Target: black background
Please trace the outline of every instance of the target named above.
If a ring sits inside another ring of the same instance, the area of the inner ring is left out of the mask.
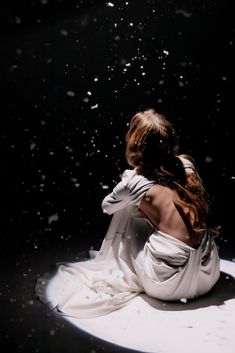
[[[137,111],[152,108],[166,116],[174,125],[180,136],[180,152],[190,154],[194,157],[211,198],[211,212],[216,224],[222,228],[218,242],[221,257],[231,260],[235,258],[234,213],[234,189],[235,177],[234,164],[233,91],[234,35],[232,1],[185,1],[156,0],[142,1],[114,1],[110,4],[104,1],[44,0],[27,0],[18,2],[6,1],[1,3],[1,43],[0,50],[1,70],[0,75],[1,93],[0,118],[1,148],[1,251],[3,281],[1,297],[7,309],[4,318],[3,338],[16,350],[35,352],[39,349],[32,342],[39,344],[35,337],[40,327],[31,332],[32,307],[34,302],[33,289],[37,276],[47,270],[52,263],[65,260],[74,261],[87,254],[89,248],[99,248],[111,218],[101,213],[101,202],[104,196],[110,192],[127,165],[124,156],[125,145],[124,138],[130,119]],[[54,351],[50,347],[55,341],[46,341],[43,352],[66,351],[62,343]],[[104,346],[93,342],[93,349],[104,351]],[[88,343],[84,341],[84,345],[79,352],[85,352]],[[21,338],[30,331],[31,335],[28,339]],[[27,319],[23,319],[23,311],[27,313]],[[40,307],[35,318],[40,317]],[[44,332],[44,339],[49,339]]]

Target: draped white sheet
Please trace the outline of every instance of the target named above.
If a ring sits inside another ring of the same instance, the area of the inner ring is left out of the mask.
[[[218,251],[215,243],[209,234],[205,234],[199,247],[195,249],[168,234],[155,230],[149,221],[138,214],[138,206],[145,192],[154,184],[142,176],[136,174],[135,170],[125,170],[121,181],[107,197],[102,202],[103,211],[109,214],[113,214],[109,228],[99,251],[90,251],[91,259],[84,261],[60,264],[54,277],[49,280],[45,277],[38,278],[36,292],[39,299],[62,314],[80,318],[89,318],[103,315],[120,308],[124,306],[140,292],[144,292],[152,297],[165,300],[178,300],[182,298],[190,299],[201,295],[209,291],[218,280],[220,272]]]

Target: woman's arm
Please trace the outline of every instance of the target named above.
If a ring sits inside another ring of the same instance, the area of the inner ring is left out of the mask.
[[[102,203],[103,212],[108,214],[112,214],[128,206],[138,206],[144,194],[154,183],[154,182],[147,179],[143,176],[137,174],[135,170],[130,170],[126,169],[122,176],[122,179],[116,186],[110,194],[105,197]]]
[[[102,202],[102,206],[103,212],[108,214],[112,214],[125,207],[128,206],[130,200],[129,199],[129,189],[127,183],[131,173],[133,173],[133,170],[125,170],[125,171],[122,175],[122,179],[115,187],[112,192],[105,197]]]

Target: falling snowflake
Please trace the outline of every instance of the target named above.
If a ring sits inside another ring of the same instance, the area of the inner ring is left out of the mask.
[[[75,92],[70,90],[68,92],[67,90],[67,95],[70,97],[74,97],[75,96]]]
[[[48,217],[48,224],[52,224],[51,223],[58,220],[59,218],[57,213],[55,214],[54,214]]]

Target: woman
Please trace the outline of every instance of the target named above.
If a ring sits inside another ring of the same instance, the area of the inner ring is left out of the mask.
[[[152,297],[166,301],[170,300],[191,299],[207,293],[217,281],[220,273],[218,252],[214,238],[217,234],[217,230],[208,224],[208,203],[203,184],[192,158],[186,155],[177,155],[178,149],[177,137],[172,126],[163,116],[150,109],[133,115],[126,137],[126,160],[133,169],[128,169],[122,174],[122,179],[108,196],[103,199],[102,206],[104,212],[113,216],[106,236],[99,251],[89,253],[93,258],[81,262],[61,264],[55,276],[51,280],[39,279],[36,288],[37,294],[42,301],[66,315],[82,318],[100,316],[124,306],[139,293],[143,292]]]

